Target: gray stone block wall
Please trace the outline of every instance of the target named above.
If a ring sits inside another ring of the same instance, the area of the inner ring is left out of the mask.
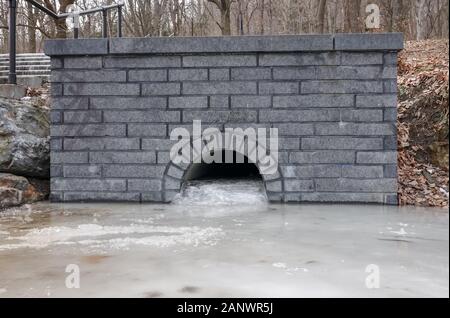
[[[45,52],[52,57],[51,201],[95,201],[170,202],[175,194],[179,192],[189,165],[175,165],[169,161],[169,151],[174,142],[169,139],[170,130],[177,127],[190,128],[193,120],[202,120],[203,127],[217,127],[223,130],[228,127],[278,127],[280,140],[279,168],[275,174],[263,176],[270,201],[279,202],[354,202],[393,204],[397,203],[396,57],[403,44],[402,34],[339,34],[341,35],[258,37],[193,38],[174,38],[59,40],[45,41]]]

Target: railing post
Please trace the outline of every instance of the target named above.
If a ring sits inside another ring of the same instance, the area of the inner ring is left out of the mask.
[[[107,10],[105,9],[102,10],[103,24],[103,37],[106,38],[108,37],[108,27],[107,14]]]
[[[9,0],[9,63],[8,84],[17,84],[16,67],[16,10],[17,4],[16,0]]]
[[[118,6],[118,23],[117,27],[118,27],[117,31],[117,35],[118,37],[122,37],[122,6]]]

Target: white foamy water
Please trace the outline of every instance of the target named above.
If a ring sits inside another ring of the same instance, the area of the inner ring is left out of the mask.
[[[233,180],[217,180],[191,181],[186,184],[180,194],[175,197],[173,204],[184,206],[263,206],[267,205],[268,200],[265,191],[264,186],[261,180]]]

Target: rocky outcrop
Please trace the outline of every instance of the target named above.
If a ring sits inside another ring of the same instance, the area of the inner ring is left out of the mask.
[[[50,130],[49,117],[49,109],[35,106],[29,101],[7,99],[0,98],[0,172],[10,173],[21,176],[39,178],[49,178],[49,134]]]
[[[10,174],[0,173],[0,209],[34,202],[46,199],[49,193],[49,180],[31,179],[29,180],[23,177]]]

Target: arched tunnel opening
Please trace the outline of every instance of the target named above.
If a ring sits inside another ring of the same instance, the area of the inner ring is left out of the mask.
[[[259,206],[266,204],[268,201],[263,179],[256,164],[250,161],[247,157],[240,155],[235,152],[229,152],[221,151],[222,163],[204,163],[192,164],[186,172],[183,180],[183,184],[181,192],[176,202],[181,205],[190,205],[190,204],[207,206],[211,205],[218,206],[230,206],[234,205]],[[234,163],[227,163],[226,158],[230,159],[231,155]],[[243,160],[237,161],[237,156]]]

